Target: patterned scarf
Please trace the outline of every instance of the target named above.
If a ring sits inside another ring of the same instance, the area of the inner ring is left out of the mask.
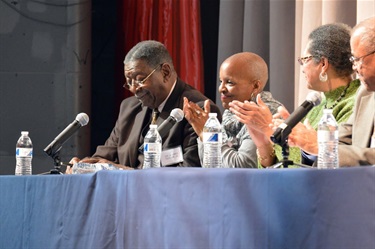
[[[224,145],[225,143],[234,148],[238,150],[243,140],[250,137],[249,133],[247,131],[246,126],[244,126],[244,124],[240,122],[236,119],[234,114],[228,110],[225,110],[223,114],[222,122],[223,136],[223,141]]]

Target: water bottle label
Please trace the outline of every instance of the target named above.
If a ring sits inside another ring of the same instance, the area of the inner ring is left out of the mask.
[[[319,143],[320,142],[328,142],[333,140],[337,140],[338,138],[338,131],[336,131],[332,133],[331,131],[319,130],[318,131],[317,138]]]
[[[16,148],[16,156],[19,157],[32,157],[33,155],[33,149],[31,148]]]
[[[218,133],[204,132],[203,135],[203,142],[207,143],[208,141],[208,143],[217,142],[221,143],[222,141],[222,133]]]
[[[144,150],[144,152],[150,152],[152,153],[161,152],[161,144],[155,143],[145,143]]]

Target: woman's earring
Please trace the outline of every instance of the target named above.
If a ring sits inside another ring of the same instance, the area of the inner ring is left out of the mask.
[[[252,92],[251,95],[250,101],[253,101],[254,99],[254,92]]]
[[[320,81],[325,82],[328,80],[328,75],[324,72],[325,73],[321,72],[319,75],[319,77]]]

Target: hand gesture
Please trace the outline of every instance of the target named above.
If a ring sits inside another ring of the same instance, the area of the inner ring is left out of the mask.
[[[266,104],[262,100],[259,93],[256,99],[257,103],[250,101],[241,102],[236,100],[229,103],[230,108],[229,110],[236,115],[236,118],[241,122],[245,124],[249,132],[254,132],[262,133],[267,136],[271,136],[272,132],[272,128],[269,126],[272,122],[272,114]]]
[[[288,137],[288,145],[298,147],[310,154],[315,155],[318,153],[317,138],[317,134],[316,130],[312,127],[307,119],[305,119],[304,123],[299,122],[292,130]],[[276,117],[281,117],[286,120],[290,115],[287,110],[283,107],[278,109],[278,114],[275,113],[273,123],[275,129],[284,121]]]
[[[185,117],[185,118],[193,128],[196,133],[200,138],[202,141],[203,137],[203,128],[205,124],[208,119],[208,115],[210,111],[210,104],[209,100],[205,100],[204,105],[204,110],[196,104],[190,101],[185,97],[184,98],[183,110]]]

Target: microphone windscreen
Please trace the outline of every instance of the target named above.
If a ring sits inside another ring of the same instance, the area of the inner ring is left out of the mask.
[[[81,124],[79,125],[84,126],[88,124],[89,120],[89,116],[85,113],[79,113],[76,117],[75,121],[76,120]]]
[[[306,100],[312,103],[313,103],[314,106],[316,106],[320,104],[322,99],[321,93],[314,91],[310,92],[309,92],[306,98]]]
[[[179,122],[184,118],[184,114],[182,110],[180,108],[176,108],[172,110],[170,114],[170,116],[171,116],[176,119],[177,122]]]

